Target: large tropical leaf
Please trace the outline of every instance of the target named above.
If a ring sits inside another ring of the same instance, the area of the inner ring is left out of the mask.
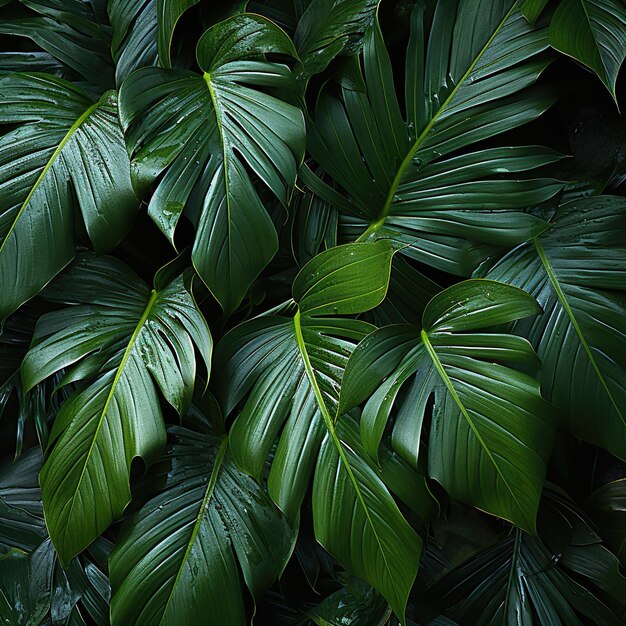
[[[232,17],[210,28],[197,43],[197,61],[204,74],[189,71],[143,68],[128,77],[120,91],[120,110],[137,176],[142,183],[149,183],[163,173],[149,204],[149,213],[172,243],[175,229],[184,209],[197,228],[192,257],[195,268],[226,312],[231,312],[240,303],[252,281],[271,259],[277,248],[276,231],[255,187],[252,175],[264,184],[285,205],[304,150],[304,122],[300,110],[258,88],[290,87],[292,80],[290,69],[285,65],[260,59],[264,53],[296,54],[291,41],[283,31],[262,17],[248,14]]]
[[[535,300],[523,291],[495,281],[469,280],[451,287],[434,297],[424,311],[421,332],[416,327],[401,325],[386,327],[372,333],[354,351],[347,366],[341,391],[340,414],[368,398],[361,420],[361,433],[366,451],[376,459],[380,441],[392,411],[396,409],[392,440],[395,449],[416,466],[422,427],[432,399],[432,420],[428,459],[429,475],[438,480],[455,500],[473,505],[509,520],[530,532],[534,531],[536,514],[550,452],[553,424],[550,408],[540,395],[538,383],[533,377],[510,368],[508,363],[536,364],[537,358],[528,341],[511,335],[475,331],[523,317],[537,314],[540,310]]]
[[[120,516],[130,499],[129,474],[133,458],[142,457],[149,463],[157,457],[165,443],[165,431],[156,388],[160,388],[165,399],[182,415],[191,401],[196,370],[194,343],[208,368],[211,356],[211,338],[206,323],[197,308],[183,276],[172,276],[172,268],[167,266],[157,274],[153,291],[121,262],[109,257],[95,258],[82,257],[47,289],[47,298],[74,305],[48,314],[39,321],[33,346],[25,358],[22,369],[23,384],[26,390],[60,370],[66,371],[61,384],[79,380],[86,383],[64,404],[56,418],[51,436],[54,446],[41,472],[41,483],[46,521],[51,538],[64,564],[82,550]]]
[[[550,61],[546,29],[532,30],[512,0],[447,0],[437,3],[426,47],[424,5],[418,1],[411,15],[411,33],[406,60],[405,95],[406,120],[402,115],[395,91],[392,66],[378,24],[366,34],[363,53],[364,92],[355,91],[353,86],[322,91],[309,137],[309,150],[321,167],[344,189],[350,202],[338,204],[332,194],[326,198],[342,210],[343,237],[392,237],[407,244],[402,252],[441,270],[467,276],[480,260],[499,247],[512,246],[544,230],[545,223],[522,210],[552,198],[563,185],[531,171],[559,159],[558,153],[536,146],[479,147],[475,145],[537,118],[554,100],[542,89],[530,88]],[[323,187],[315,192],[325,195]]]
[[[622,0],[562,0],[555,11],[550,24],[549,37],[551,45],[560,51],[576,59],[594,71],[616,100],[616,83],[620,68],[626,56],[625,34],[626,30],[626,6]]]
[[[171,46],[174,30],[178,21],[185,11],[196,4],[200,0],[109,0],[108,10],[113,30],[112,51],[113,57],[116,61],[116,77],[118,84],[135,69],[145,66],[154,66],[158,64],[164,67],[171,67]]]
[[[547,495],[539,516],[539,538],[517,530],[499,543],[483,552],[445,577],[426,592],[428,600],[460,623],[481,626],[497,624],[518,624],[522,626],[582,626],[586,624],[601,626],[618,626],[624,622],[604,603],[596,588],[600,589],[620,604],[624,605],[626,596],[626,580],[619,571],[617,559],[602,545],[599,538],[565,497]]]
[[[3,291],[0,307],[0,321],[34,296],[74,257],[76,221],[75,214],[80,213],[90,239],[98,251],[106,251],[114,247],[129,230],[139,205],[131,184],[129,159],[118,120],[116,94],[109,91],[95,103],[84,91],[70,83],[48,74],[16,74],[0,78],[0,123],[14,126],[0,138],[0,279]]]
[[[106,13],[106,0],[18,0],[26,7],[31,10],[7,19],[0,19],[0,34],[28,37],[38,46],[82,77],[92,86],[101,92],[114,86],[113,78],[114,70],[110,51],[111,41],[111,34]],[[39,66],[30,70],[44,71],[39,60]]]
[[[626,295],[626,199],[607,196],[576,200],[562,207],[557,214],[553,228],[536,240],[513,251],[502,259],[487,275],[491,278],[511,283],[534,294],[546,313],[531,320],[517,323],[514,330],[528,337],[543,361],[542,388],[547,398],[564,410],[576,436],[605,448],[621,458],[626,459]]]
[[[205,417],[200,417],[201,433],[180,427],[171,430],[176,440],[168,456],[172,465],[163,490],[128,520],[122,539],[112,554],[110,563],[113,593],[111,612],[113,625],[188,625],[219,624],[223,626],[243,626],[247,623],[241,574],[252,596],[257,600],[281,572],[291,552],[291,530],[285,519],[266,493],[254,480],[236,468],[230,457],[227,436],[209,433]]]
[[[372,330],[372,326],[362,321],[341,317],[374,308],[384,297],[388,284],[393,250],[389,242],[382,240],[374,243],[356,243],[329,249],[313,258],[298,274],[292,289],[297,308],[293,319],[275,316],[260,317],[237,327],[220,342],[216,352],[217,372],[215,389],[227,416],[247,396],[246,400],[231,430],[230,443],[235,461],[247,472],[259,478],[277,437],[279,438],[268,479],[269,493],[291,520],[295,518],[316,462],[315,498],[316,535],[349,571],[363,578],[379,590],[399,616],[403,616],[408,592],[416,573],[420,541],[403,518],[383,483],[373,470],[346,447],[334,425],[341,379],[347,360],[357,341]],[[331,507],[331,501],[339,502],[344,497],[353,504]],[[335,473],[335,483],[328,472]]]

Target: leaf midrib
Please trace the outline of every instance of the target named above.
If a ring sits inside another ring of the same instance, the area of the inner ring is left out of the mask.
[[[40,173],[14,219],[9,230],[4,239],[0,244],[0,254],[4,247],[15,227],[39,186],[42,182],[61,152],[78,128],[80,128],[88,117],[100,106],[100,102],[95,102],[83,112],[71,126],[53,153]]]
[[[89,449],[84,460],[80,476],[72,496],[68,517],[71,517],[74,504],[79,491],[92,454],[99,436],[99,432],[101,428],[108,410],[111,401],[114,396],[116,388],[123,373],[126,364],[129,359],[135,343],[153,307],[158,295],[157,291],[153,289],[149,300],[135,328],[123,355],[113,380],[103,408],[100,412],[98,423],[91,441]]]
[[[228,251],[228,266],[232,267],[232,248],[231,225],[231,209],[229,189],[230,185],[229,178],[229,158],[226,142],[224,136],[223,125],[219,103],[218,94],[209,72],[204,72],[203,79],[209,92],[211,99],[221,145],[222,149],[222,158],[224,166],[224,181],[225,199],[227,211],[227,232],[226,243]]]
[[[386,569],[389,573],[391,580],[395,582],[393,574],[393,568],[390,567],[383,545],[373,522],[357,481],[334,426],[334,421],[330,414],[324,401],[322,393],[317,382],[302,333],[300,318],[300,310],[298,309],[295,314],[293,319],[297,345],[300,351],[304,364],[306,373],[312,387],[318,405],[327,429],[357,495],[357,498],[365,514],[368,523],[371,528],[381,553]]]
[[[527,521],[525,516],[524,509],[519,502],[514,491],[503,474],[491,451],[482,437],[470,415],[467,409],[461,400],[440,359],[430,341],[428,334],[425,330],[421,330],[420,335],[424,346],[452,398],[464,417],[476,438],[485,452],[512,498],[523,518]]]
[[[168,598],[159,622],[159,626],[163,624],[168,609],[174,596],[178,582],[181,576],[188,559],[203,520],[209,502],[213,495],[219,474],[223,464],[228,445],[228,437],[225,435],[220,444],[203,499],[197,513],[196,520],[183,557],[170,593],[168,594]]]
[[[626,416],[622,413],[609,388],[603,376],[575,315],[562,288],[557,275],[539,239],[535,237],[534,242],[536,250],[545,270],[557,298],[566,313],[591,364],[591,365],[617,414],[626,427]]]
[[[385,203],[378,217],[356,241],[363,241],[367,239],[384,225],[402,178],[412,162],[413,158],[420,148],[442,113],[447,109],[459,90],[465,83],[477,64],[488,49],[518,5],[516,1],[506,14],[457,84],[417,138],[400,165],[387,196]]]

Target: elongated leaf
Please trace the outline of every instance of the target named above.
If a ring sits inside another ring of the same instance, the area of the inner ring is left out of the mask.
[[[543,363],[542,388],[547,398],[564,410],[576,436],[605,448],[626,460],[626,321],[623,314],[626,304],[625,236],[626,232],[626,199],[607,196],[573,201],[560,209],[553,229],[533,242],[509,254],[488,273],[489,277],[511,283],[528,291],[537,298],[546,313],[531,321],[518,323],[514,329],[527,337],[535,347]]]
[[[616,98],[616,83],[620,68],[626,56],[626,5],[620,0],[562,0],[552,18],[549,35],[551,45],[560,51],[576,59],[595,72],[614,98]]]
[[[587,504],[597,525],[600,534],[606,543],[620,560],[622,565],[626,564],[626,479],[619,479],[606,484],[594,491],[588,499]]]
[[[113,88],[113,65],[110,53],[111,36],[106,17],[106,2],[102,0],[19,0],[23,5],[32,11],[22,17],[0,21],[0,34],[27,37],[62,63],[76,72],[100,91]],[[30,69],[40,71],[45,68],[40,67]]]
[[[410,326],[391,326],[372,333],[355,350],[347,366],[340,398],[339,414],[369,398],[361,418],[361,434],[366,450],[376,459],[381,438],[391,413],[395,408],[395,421],[392,438],[394,448],[416,467],[423,421],[432,397],[433,404],[428,463],[429,475],[439,481],[454,498],[505,518],[530,532],[534,531],[536,514],[551,447],[553,424],[550,408],[541,397],[537,380],[504,364],[515,362],[536,365],[537,358],[528,342],[512,335],[474,331],[538,313],[540,309],[535,300],[523,291],[495,281],[469,280],[450,287],[433,298],[424,311],[422,332]]]
[[[405,244],[403,253],[437,268],[460,275],[470,275],[472,267],[499,248],[512,246],[541,232],[547,225],[523,209],[552,199],[564,185],[558,181],[531,172],[561,158],[555,152],[538,146],[479,148],[475,144],[533,120],[549,107],[554,99],[543,90],[530,88],[550,61],[546,29],[533,30],[512,1],[462,0],[437,4],[426,47],[424,3],[417,3],[411,15],[411,35],[407,51],[405,92],[406,120],[402,115],[395,91],[392,66],[378,25],[366,34],[363,52],[363,75],[366,93],[343,87],[339,98],[329,87],[319,97],[309,144],[310,152],[322,168],[346,191],[353,208],[341,223],[343,237],[391,237]],[[315,192],[332,204],[334,199],[319,187]]]
[[[4,623],[19,626],[37,626],[42,622],[50,607],[52,582],[55,559],[55,553],[50,547],[50,542],[46,540],[31,556],[16,549],[0,558],[0,618]]]
[[[259,59],[261,55],[273,52],[295,54],[292,43],[285,33],[260,16],[240,15],[221,22],[208,30],[198,42],[197,61],[204,74],[180,70],[141,69],[129,76],[120,92],[120,111],[138,179],[147,185],[163,174],[149,204],[149,213],[171,242],[180,216],[184,209],[197,228],[192,258],[197,271],[228,314],[240,303],[252,281],[270,260],[277,250],[277,238],[274,226],[255,188],[250,173],[263,182],[282,203],[286,204],[304,149],[304,123],[302,114],[297,108],[261,91],[258,87],[288,87],[293,82],[288,66]]]
[[[528,21],[533,26],[545,8],[548,3],[548,0],[525,0],[522,5],[520,10],[524,16]]]
[[[108,91],[98,102],[93,102],[85,92],[68,82],[46,74],[17,74],[0,78],[0,123],[17,125],[0,139],[0,283],[3,287],[3,296],[0,302],[0,321],[41,290],[74,256],[75,213],[80,212],[90,238],[98,251],[110,250],[123,238],[132,224],[138,205],[130,180],[130,165],[117,115],[116,93]]]
[[[313,488],[313,511],[316,537],[324,547],[349,570],[357,573],[380,591],[398,617],[404,621],[404,613],[410,590],[416,574],[421,548],[421,540],[406,522],[390,494],[372,467],[366,463],[364,454],[359,454],[358,428],[346,417],[338,424],[337,433],[329,433],[323,443],[317,463]]]
[[[293,295],[298,305],[294,318],[261,317],[239,326],[221,341],[216,352],[217,373],[215,389],[227,415],[248,393],[246,401],[231,430],[230,443],[235,461],[247,472],[259,478],[276,439],[280,433],[268,480],[269,494],[293,521],[307,488],[313,466],[317,462],[315,491],[319,494],[331,486],[322,475],[331,459],[342,482],[342,491],[359,505],[357,537],[362,530],[370,537],[380,530],[378,517],[383,509],[394,514],[388,523],[393,532],[373,551],[355,549],[354,554],[347,555],[340,546],[346,541],[346,526],[328,526],[323,520],[330,513],[320,494],[316,499],[316,535],[351,572],[365,579],[382,593],[400,617],[404,616],[406,596],[415,576],[420,542],[395,507],[393,500],[378,476],[345,450],[335,430],[334,419],[343,369],[356,342],[373,329],[369,324],[357,320],[333,316],[351,314],[375,307],[384,297],[389,278],[393,250],[389,241],[382,240],[374,243],[354,243],[330,249],[316,256],[302,268],[293,285]],[[396,556],[404,551],[417,558],[398,561]],[[327,439],[318,455],[326,431]],[[333,498],[341,498],[340,493],[331,493]]]
[[[196,365],[194,343],[209,369],[211,344],[209,331],[181,275],[168,282],[168,268],[157,274],[153,291],[123,264],[111,258],[83,257],[51,286],[48,297],[76,305],[46,315],[40,320],[34,346],[26,356],[22,370],[23,384],[27,390],[55,372],[65,369],[64,382],[83,380],[89,384],[76,392],[62,407],[55,421],[51,436],[54,446],[41,472],[41,483],[46,521],[51,538],[64,564],[82,550],[120,516],[130,499],[129,474],[132,460],[139,455],[149,463],[157,457],[165,442],[165,431],[156,390],[157,385],[169,403],[182,415],[191,401]]]
[[[171,67],[171,44],[176,24],[186,10],[198,3],[198,0],[111,0],[108,4],[108,10],[113,30],[112,51],[116,64],[116,77],[118,84],[135,69],[145,66],[156,66],[158,60],[163,67]]]
[[[372,325],[357,320],[335,317],[374,307],[383,299],[389,278],[392,250],[389,242],[382,241],[374,244],[351,244],[330,249],[318,255],[303,267],[293,284],[293,294],[300,307],[294,319],[276,316],[261,317],[236,327],[219,344],[216,355],[217,368],[214,389],[226,415],[247,395],[246,403],[234,423],[230,435],[233,457],[240,467],[258,479],[277,437],[282,431],[269,476],[269,493],[292,521],[295,517],[306,489],[325,430],[319,404],[307,372],[307,360],[329,411],[334,414],[342,374],[349,355],[357,342],[373,329]]]
[[[111,556],[111,578],[114,592],[111,609],[112,624],[151,624],[200,626],[207,623],[228,626],[244,626],[247,622],[244,607],[244,591],[240,579],[240,568],[247,587],[255,599],[259,598],[283,569],[291,550],[291,531],[285,519],[258,484],[236,468],[229,455],[227,438],[176,427],[172,431],[176,439],[170,456],[172,465],[164,490],[126,522],[123,538]]]

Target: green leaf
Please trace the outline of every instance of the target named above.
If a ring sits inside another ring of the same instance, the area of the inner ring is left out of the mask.
[[[244,626],[247,622],[244,607],[244,589],[240,582],[240,568],[247,587],[255,599],[259,598],[282,571],[291,552],[291,530],[285,519],[256,482],[238,470],[230,458],[227,438],[174,427],[175,444],[169,456],[172,465],[163,491],[146,504],[126,522],[122,538],[111,556],[110,564],[113,595],[111,607],[112,624],[160,625],[187,625],[218,624],[225,626]]]
[[[358,320],[329,316],[334,312],[362,310],[376,306],[383,299],[389,276],[393,248],[387,240],[371,244],[349,244],[332,248],[318,255],[304,266],[294,281],[293,294],[299,305],[295,318],[264,316],[242,324],[226,335],[217,347],[214,390],[227,416],[243,398],[247,399],[231,430],[230,443],[234,459],[243,470],[259,479],[276,438],[280,435],[268,481],[269,493],[290,519],[294,520],[305,492],[325,430],[320,405],[306,370],[307,358],[323,398],[324,409],[335,412],[342,373],[349,355],[356,343],[373,329],[371,325]],[[367,281],[360,272],[361,268],[368,270]]]
[[[350,577],[342,588],[326,598],[308,614],[317,626],[359,626],[359,624],[367,623],[371,626],[383,626],[388,623],[389,611],[387,604],[382,598],[371,586],[357,578]]]
[[[23,17],[0,20],[0,34],[27,37],[54,57],[81,76],[101,92],[114,86],[113,81],[114,70],[110,52],[111,37],[103,2],[85,2],[81,0],[20,0],[21,4],[31,10]],[[30,70],[42,71],[43,67],[39,66]]]
[[[376,459],[381,439],[393,409],[395,417],[391,444],[406,460],[416,467],[424,418],[432,398],[433,404],[428,461],[429,475],[439,481],[456,501],[467,503],[504,518],[531,532],[535,530],[535,518],[551,447],[553,425],[551,409],[539,394],[539,385],[535,379],[510,367],[509,362],[537,366],[537,358],[528,342],[512,335],[474,331],[538,313],[540,309],[535,300],[523,291],[495,281],[468,280],[448,288],[433,298],[424,311],[422,331],[409,326],[392,326],[375,331],[360,344],[350,358],[342,384],[339,415],[368,398],[361,420],[361,435],[366,452]]]
[[[122,263],[109,257],[94,258],[87,256],[81,258],[52,285],[47,294],[50,299],[75,305],[46,315],[39,322],[33,346],[25,358],[22,368],[23,385],[26,391],[60,369],[66,372],[61,384],[81,380],[85,382],[63,405],[54,423],[50,439],[54,445],[40,476],[47,527],[60,559],[65,563],[87,546],[121,515],[130,500],[129,474],[133,458],[142,457],[148,464],[157,457],[165,442],[165,429],[156,389],[157,385],[166,399],[182,415],[191,400],[196,370],[194,343],[209,369],[212,339],[182,275],[167,283],[161,280],[165,271],[157,275],[153,291]]]
[[[626,36],[626,7],[621,0],[562,0],[553,15],[549,32],[550,44],[556,49],[586,65],[597,75],[616,100],[616,83],[620,68],[626,56],[626,47],[624,43]]]
[[[405,623],[404,615],[409,593],[416,575],[422,541],[405,520],[387,489],[372,467],[365,460],[366,456],[360,453],[357,425],[346,417],[338,422],[336,434],[331,431],[324,440],[317,463],[313,488],[313,516],[316,538],[348,571],[354,572],[366,580],[383,595],[397,616]]]
[[[543,12],[545,8],[548,3],[548,0],[525,0],[522,5],[520,9],[521,12],[531,25],[533,26]]]
[[[540,513],[540,537],[533,537],[519,530],[450,573],[427,591],[428,598],[458,622],[486,626],[497,623],[546,626],[561,624],[576,626],[591,624],[599,626],[617,626],[623,622],[603,601],[594,586],[605,591],[623,605],[626,580],[618,571],[616,559],[603,546],[567,498],[549,496]],[[551,541],[550,536],[558,536],[559,546]]]
[[[586,503],[598,528],[599,533],[614,553],[621,561],[622,565],[626,564],[626,479],[620,479],[608,483],[598,488],[591,494]]]
[[[108,92],[96,103],[77,86],[48,74],[14,74],[0,79],[0,123],[14,125],[0,140],[0,185],[3,190],[0,206],[0,282],[3,286],[3,297],[0,303],[0,321],[43,288],[74,256],[75,243],[74,226],[75,214],[80,213],[90,238],[97,251],[107,251],[117,245],[131,227],[139,204],[131,185],[130,165],[117,115],[117,100],[114,92]]]
[[[232,312],[240,303],[252,282],[273,256],[277,248],[276,231],[255,187],[254,180],[262,181],[282,203],[286,205],[304,150],[304,119],[298,108],[261,91],[259,87],[290,87],[293,81],[289,67],[262,59],[265,53],[296,54],[293,45],[285,33],[261,16],[246,14],[232,17],[210,28],[197,43],[197,61],[204,74],[183,70],[139,69],[126,79],[120,93],[120,114],[132,155],[136,176],[142,186],[150,185],[162,174],[148,207],[149,213],[172,243],[179,218],[184,210],[197,229],[192,258],[195,268],[227,313]]]
[[[31,448],[13,463],[5,462],[0,470],[0,551],[6,552],[13,548],[30,552],[39,546],[47,536],[41,502],[41,494],[37,480],[43,460],[41,452],[38,448]]]
[[[46,541],[30,555],[15,549],[0,558],[0,618],[4,623],[19,626],[39,626],[43,621],[50,607],[53,572],[55,561],[55,553],[50,546],[50,542]]]
[[[388,240],[373,243],[354,243],[330,249],[318,255],[304,266],[294,282],[293,292],[298,308],[293,319],[281,317],[261,317],[241,325],[226,335],[217,347],[215,389],[227,416],[246,395],[246,401],[230,431],[230,443],[234,459],[242,469],[259,479],[276,439],[280,435],[268,478],[269,493],[291,520],[295,519],[306,490],[313,467],[317,463],[314,491],[319,494],[327,489],[328,481],[322,477],[329,464],[320,459],[331,459],[343,484],[342,492],[356,504],[345,512],[357,515],[359,530],[371,537],[381,531],[380,510],[392,511],[393,517],[388,523],[392,531],[374,551],[361,550],[358,555],[345,553],[345,526],[328,526],[324,520],[329,515],[327,504],[320,495],[315,500],[316,535],[351,572],[365,579],[381,592],[401,618],[404,614],[407,594],[416,573],[420,540],[404,520],[380,478],[358,458],[346,450],[335,430],[334,419],[342,374],[355,343],[373,329],[366,322],[340,317],[316,317],[333,313],[354,313],[375,307],[384,298],[392,259],[392,246]],[[410,563],[396,560],[396,555],[403,551],[417,556]],[[360,270],[367,270],[366,280]]]
[[[438,269],[467,276],[481,261],[501,248],[511,247],[540,233],[548,225],[524,209],[550,200],[564,187],[561,182],[532,172],[562,158],[551,150],[537,146],[484,147],[480,143],[535,119],[550,106],[554,98],[543,89],[531,88],[550,61],[546,29],[533,30],[511,0],[465,0],[437,3],[429,38],[424,35],[426,17],[422,3],[417,3],[411,15],[411,35],[406,55],[405,120],[396,96],[392,65],[378,24],[366,33],[363,51],[363,75],[366,91],[343,87],[337,97],[335,88],[325,88],[318,98],[315,119],[309,135],[309,150],[319,165],[347,194],[349,201],[340,205],[321,187],[314,191],[346,215],[340,235],[349,238],[390,237],[404,244],[402,253]]]
[[[302,75],[307,78],[323,71],[336,56],[342,54],[355,54],[361,46],[364,32],[373,24],[379,0],[312,0],[300,19],[294,34],[294,40],[302,66]]]
[[[626,307],[626,275],[625,271],[626,199],[611,196],[573,200],[558,211],[553,229],[533,242],[519,248],[505,257],[488,273],[488,277],[510,283],[528,291],[537,298],[545,313],[532,321],[516,323],[515,331],[527,337],[535,347],[542,361],[542,389],[547,398],[562,409],[569,418],[572,431],[577,437],[603,447],[622,459],[626,459],[626,324],[623,312]]]
[[[391,262],[393,251],[388,241],[381,240],[368,246],[356,245],[344,245],[321,253],[314,257],[297,276],[292,287],[293,296],[303,316],[344,315],[359,313],[374,308],[384,299],[390,278]]]

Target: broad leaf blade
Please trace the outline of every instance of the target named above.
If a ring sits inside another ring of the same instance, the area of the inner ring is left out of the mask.
[[[626,56],[625,36],[626,30],[626,7],[621,0],[563,0],[554,12],[550,26],[550,44],[558,50],[574,58],[593,70],[616,100],[616,83],[620,68]]]
[[[211,343],[208,329],[181,277],[153,292],[120,262],[108,258],[94,259],[88,257],[82,259],[58,281],[52,296],[80,302],[77,306],[45,315],[38,326],[39,337],[25,359],[22,374],[26,390],[63,367],[66,380],[86,379],[89,384],[73,394],[57,415],[51,436],[54,446],[41,472],[42,493],[47,526],[60,558],[66,563],[120,517],[131,497],[129,482],[130,467],[135,457],[143,457],[148,464],[156,458],[165,443],[165,431],[156,386],[181,415],[191,400],[195,375],[194,342],[209,368]],[[106,285],[108,289],[103,295],[98,288]]]
[[[0,79],[0,123],[20,125],[0,138],[0,185],[5,188],[0,205],[0,283],[6,286],[0,306],[0,320],[41,290],[74,256],[74,213],[78,208],[96,250],[105,251],[114,247],[131,227],[138,205],[130,179],[130,165],[117,115],[117,101],[114,92],[108,92],[95,104],[86,93],[70,83],[46,74],[15,74]]]
[[[114,623],[155,624],[165,625],[214,623],[235,626],[246,624],[243,589],[240,582],[239,567],[253,597],[258,598],[282,570],[291,550],[291,529],[264,491],[250,478],[236,469],[227,451],[228,439],[178,428],[173,431],[176,441],[172,451],[172,466],[164,491],[151,500],[127,522],[122,540],[111,556],[111,575],[113,587],[112,618]]]
[[[180,70],[140,69],[127,78],[121,89],[121,118],[133,156],[135,172],[142,186],[151,184],[159,175],[163,175],[149,204],[149,213],[172,243],[177,223],[183,211],[192,219],[197,231],[192,253],[193,263],[202,278],[227,313],[232,312],[240,303],[252,282],[277,251],[277,238],[274,226],[254,185],[254,178],[262,181],[281,202],[286,204],[304,149],[304,122],[302,114],[297,108],[261,91],[259,87],[290,87],[293,79],[287,66],[259,59],[261,54],[273,52],[294,54],[293,45],[283,31],[260,16],[238,15],[215,25],[206,32],[197,44],[197,58],[203,74]],[[163,123],[170,125],[162,132]]]

